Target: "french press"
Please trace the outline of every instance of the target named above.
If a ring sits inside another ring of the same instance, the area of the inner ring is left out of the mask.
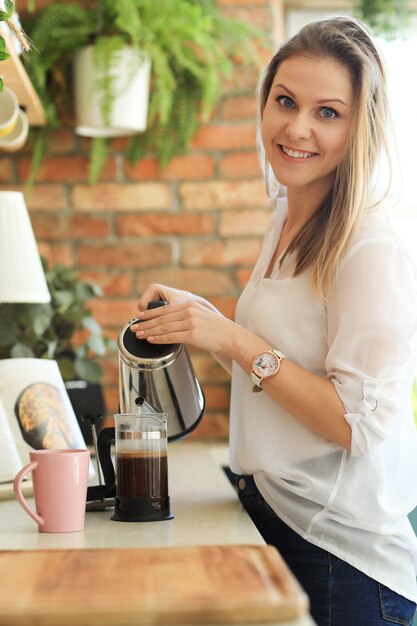
[[[136,413],[114,414],[115,429],[107,429],[115,444],[116,471],[115,512],[111,519],[118,521],[155,521],[172,519],[168,489],[167,413],[157,413],[143,398],[138,398]],[[106,481],[114,480],[114,469],[110,452],[110,446],[106,445],[106,436],[103,440],[104,448],[100,447],[101,442],[99,437],[99,454]]]

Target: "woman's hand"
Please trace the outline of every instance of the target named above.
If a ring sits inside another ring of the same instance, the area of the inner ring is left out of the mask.
[[[130,327],[139,339],[145,339],[154,344],[185,343],[221,355],[233,358],[234,342],[240,332],[244,334],[245,330],[224,316],[206,301],[208,306],[200,302],[198,297],[186,292],[162,288],[154,285],[147,289],[140,302],[139,308],[146,306],[149,296],[153,299],[169,299],[170,304],[150,310],[142,310],[138,315],[140,322]]]
[[[154,300],[165,300],[168,304],[179,303],[183,303],[197,301],[203,299],[190,292],[172,288],[162,284],[154,283],[150,284],[142,295],[137,306],[140,312],[145,311],[149,303]]]

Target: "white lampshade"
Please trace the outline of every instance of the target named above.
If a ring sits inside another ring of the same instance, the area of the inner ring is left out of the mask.
[[[11,302],[19,303],[40,302],[38,303],[49,302],[51,298],[47,285],[31,223],[22,193],[11,191],[0,192],[0,303]]]

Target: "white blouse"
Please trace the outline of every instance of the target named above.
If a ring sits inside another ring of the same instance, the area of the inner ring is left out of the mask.
[[[287,212],[286,199],[281,199],[270,223],[261,252],[250,280],[237,304],[236,321],[263,338],[303,368],[331,380],[345,407],[345,417],[352,429],[352,448],[350,452],[313,432],[284,410],[265,393],[253,393],[251,379],[237,364],[233,363],[230,436],[232,471],[252,475],[262,495],[279,517],[306,540],[327,550],[403,596],[416,601],[417,541],[407,516],[417,504],[417,435],[411,407],[411,386],[417,367],[417,272],[390,223],[386,212],[381,209],[367,215],[342,262],[331,294],[324,303],[311,289],[311,269],[293,278],[291,256],[287,256],[280,269],[278,262],[269,278],[263,278],[277,245]]]

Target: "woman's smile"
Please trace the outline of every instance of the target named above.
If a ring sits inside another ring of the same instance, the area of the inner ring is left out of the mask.
[[[281,150],[283,157],[295,162],[299,161],[301,162],[312,158],[320,155],[316,152],[304,151],[300,149],[292,148],[279,144],[278,143],[278,148]]]

